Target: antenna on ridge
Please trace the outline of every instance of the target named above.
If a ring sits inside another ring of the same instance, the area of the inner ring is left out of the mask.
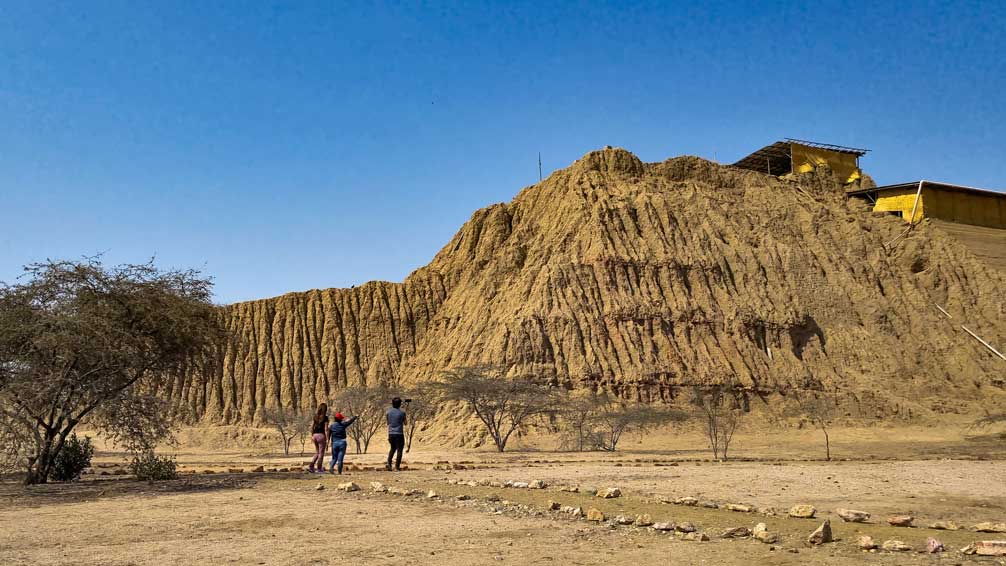
[[[539,178],[539,182],[541,182],[542,178],[542,174],[541,155],[539,151],[538,154],[538,160]]]

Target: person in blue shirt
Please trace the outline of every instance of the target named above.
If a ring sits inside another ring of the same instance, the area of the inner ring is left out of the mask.
[[[344,421],[344,417],[341,413],[337,412],[334,416],[329,428],[332,448],[330,468],[329,466],[329,472],[334,474],[337,468],[338,474],[341,475],[343,470],[343,463],[347,448],[347,440],[346,429],[358,419],[356,415]]]

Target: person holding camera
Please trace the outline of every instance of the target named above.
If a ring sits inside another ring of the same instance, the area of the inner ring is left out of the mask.
[[[388,428],[388,436],[390,448],[386,465],[386,471],[392,471],[392,461],[394,456],[395,460],[394,471],[400,471],[401,462],[405,443],[405,438],[404,429],[406,421],[406,415],[405,411],[401,409],[402,401],[401,397],[394,397],[391,402],[392,406],[386,413]]]

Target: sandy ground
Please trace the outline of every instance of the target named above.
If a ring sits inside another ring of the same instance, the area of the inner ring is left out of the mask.
[[[1006,534],[978,534],[967,529],[979,521],[1006,521],[1006,462],[1000,456],[1005,443],[995,437],[964,444],[935,432],[904,430],[891,442],[888,435],[846,431],[847,447],[838,446],[843,462],[795,460],[810,437],[798,434],[776,439],[742,438],[744,461],[710,462],[701,451],[640,449],[627,442],[625,452],[576,454],[528,450],[506,454],[421,448],[408,455],[409,470],[395,474],[379,470],[380,454],[349,455],[354,468],[341,478],[297,472],[251,473],[253,465],[279,468],[301,465],[305,457],[282,458],[271,453],[178,449],[184,474],[176,481],[150,483],[97,473],[76,484],[39,486],[27,489],[11,481],[0,483],[0,564],[448,564],[822,564],[1002,564],[1006,560],[963,556],[954,550],[974,540],[1006,539]],[[648,514],[656,521],[691,522],[713,539],[708,542],[686,541],[645,528],[592,523],[547,510],[550,499],[565,505],[599,508],[606,516]],[[879,542],[895,537],[921,550],[930,535],[942,540],[951,551],[942,554],[862,552],[854,544],[862,533]],[[769,546],[751,539],[727,540],[718,537],[724,528],[765,522],[781,539]],[[686,495],[721,504],[745,503],[765,513],[743,513],[662,503],[660,498]],[[541,479],[550,485],[543,490],[457,485],[457,480],[524,480]],[[812,548],[803,539],[825,518],[831,518],[837,542]],[[831,512],[838,506],[873,512],[870,524],[844,524]],[[437,499],[370,492],[371,480],[402,489],[437,492]],[[797,502],[816,505],[819,519],[787,518],[785,510]],[[912,513],[919,528],[887,527],[883,518],[892,513]],[[122,466],[120,455],[101,453],[94,471],[106,473]],[[585,489],[619,486],[624,496],[607,500],[589,496]],[[965,529],[940,532],[926,527],[940,518],[957,521]],[[851,458],[848,449],[858,444],[866,456],[876,451],[897,459]],[[350,479],[364,488],[351,494],[336,490],[336,485]],[[580,485],[581,493],[558,491],[564,485]],[[958,458],[946,459],[946,450],[957,445]]]

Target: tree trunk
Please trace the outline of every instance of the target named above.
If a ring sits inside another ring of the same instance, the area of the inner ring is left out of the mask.
[[[826,447],[826,460],[829,461],[831,460],[830,449],[830,441],[828,433],[826,429],[822,428],[825,437]]]

